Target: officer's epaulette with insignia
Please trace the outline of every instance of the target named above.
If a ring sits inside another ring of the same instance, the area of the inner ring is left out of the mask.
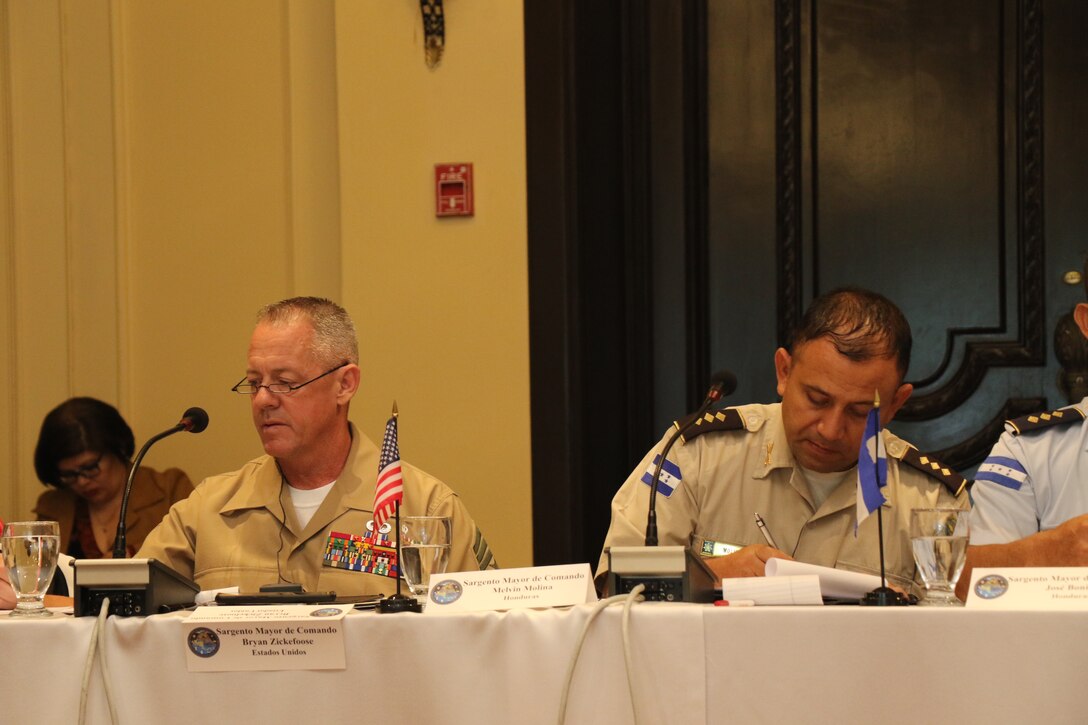
[[[1048,412],[1028,415],[1011,420],[1006,421],[1006,428],[1012,435],[1019,435],[1044,429],[1054,426],[1065,425],[1076,422],[1082,422],[1085,418],[1085,413],[1076,407],[1067,407]]]
[[[735,408],[726,408],[716,411],[708,411],[700,416],[693,414],[674,422],[677,430],[681,430],[694,420],[690,427],[681,438],[685,443],[690,440],[703,434],[714,431],[729,431],[746,429],[743,420]]]
[[[908,445],[901,459],[902,462],[937,479],[957,498],[967,485],[967,480],[957,472],[928,455],[922,453],[912,446]]]

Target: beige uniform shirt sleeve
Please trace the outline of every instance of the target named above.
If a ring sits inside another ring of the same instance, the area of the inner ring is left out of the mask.
[[[649,510],[650,486],[641,479],[651,467],[673,433],[673,429],[669,429],[658,443],[646,455],[621,486],[611,503],[611,522],[597,568],[597,577],[608,571],[607,549],[612,546],[640,546],[644,544]],[[657,516],[659,545],[674,545],[689,546],[699,515],[699,508],[685,477],[671,495],[665,496],[659,489],[655,506]],[[693,470],[690,452],[678,442],[669,453],[668,459],[678,464],[682,473]]]

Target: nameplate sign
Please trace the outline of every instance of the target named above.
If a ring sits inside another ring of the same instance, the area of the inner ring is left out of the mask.
[[[581,564],[508,569],[432,575],[424,614],[448,612],[503,610],[519,608],[544,608],[579,604],[596,601],[589,563]]]
[[[197,607],[185,621],[185,646],[188,671],[195,672],[294,670],[342,670],[346,668],[343,628],[343,618],[352,605],[290,605],[209,606]]]
[[[966,604],[967,608],[1002,610],[1088,610],[1088,567],[1024,567],[1020,568],[974,568]]]

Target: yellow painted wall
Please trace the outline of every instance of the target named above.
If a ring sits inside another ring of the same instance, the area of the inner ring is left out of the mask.
[[[173,424],[186,406],[203,405],[213,421],[205,434],[170,438],[151,451],[149,465],[180,465],[197,478],[236,467],[261,451],[244,400],[227,391],[242,374],[252,317],[260,304],[294,294],[322,294],[343,302],[358,323],[365,379],[352,418],[377,438],[394,397],[401,403],[403,455],[459,489],[505,566],[531,562],[523,71],[520,2],[447,0],[448,50],[438,71],[424,67],[418,3],[379,0],[0,0],[0,326],[0,372],[10,384],[0,399],[1,518],[27,516],[39,490],[30,458],[42,414],[66,396],[89,393],[118,404],[140,441]],[[477,218],[440,222],[433,219],[431,166],[448,159],[474,161],[478,177]]]
[[[425,65],[418,3],[340,1],[336,4],[340,117],[344,301],[357,314],[362,342],[362,422],[376,436],[395,398],[400,408],[401,454],[456,488],[479,521],[503,565],[531,565],[529,376],[523,36],[521,3],[504,0],[446,0],[446,50],[438,68]],[[434,164],[471,161],[475,176],[475,217],[435,218]]]

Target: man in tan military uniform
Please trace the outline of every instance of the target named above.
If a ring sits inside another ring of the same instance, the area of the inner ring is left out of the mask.
[[[205,479],[189,498],[176,504],[146,539],[137,556],[158,559],[206,589],[239,586],[242,592],[255,591],[262,585],[301,584],[307,591],[332,590],[341,595],[388,594],[396,589],[396,569],[390,565],[396,549],[389,522],[376,532],[371,521],[379,459],[378,448],[349,422],[347,409],[359,386],[358,347],[353,323],[342,308],[325,299],[305,297],[281,301],[262,309],[251,338],[246,375],[233,389],[250,397],[253,420],[266,454],[246,464],[238,471]],[[458,496],[444,484],[407,463],[402,463],[404,492],[403,515],[448,515],[453,523],[449,571],[495,568],[495,562],[484,539]]]
[[[740,406],[708,414],[669,451],[663,485],[658,484],[657,511],[660,544],[689,546],[703,555],[718,577],[763,575],[766,560],[774,557],[879,575],[880,557],[877,516],[868,517],[855,532],[858,449],[875,390],[882,400],[881,421],[885,426],[909,397],[913,387],[903,381],[909,362],[911,331],[900,311],[886,298],[861,289],[835,291],[815,301],[795,333],[790,349],[776,350],[775,364],[781,404]],[[885,430],[883,434],[888,457],[888,473],[884,496],[885,564],[889,582],[907,591],[920,588],[909,540],[909,518],[912,507],[969,506],[964,479]],[[651,475],[656,459],[672,433],[671,429],[631,474],[612,501],[612,522],[604,546],[644,544]],[[777,547],[770,546],[757,526],[755,515],[761,514]],[[607,570],[607,556],[602,553],[597,576]]]

